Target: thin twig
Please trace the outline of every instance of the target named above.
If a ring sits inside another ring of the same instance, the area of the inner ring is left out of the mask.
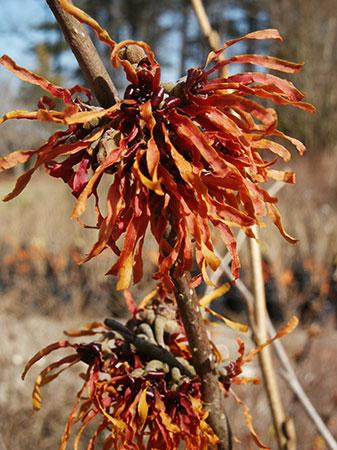
[[[215,51],[220,49],[222,45],[221,44],[221,40],[219,34],[213,29],[211,25],[206,11],[203,4],[202,0],[190,0],[195,13],[201,30],[203,35],[207,41],[210,48]]]
[[[286,370],[281,370],[281,375],[286,381],[290,387],[293,392],[300,401],[305,409],[308,415],[315,424],[318,430],[324,439],[331,450],[337,450],[337,443],[320,416],[304,392],[303,389],[298,380],[296,376],[295,378]]]
[[[80,22],[62,9],[59,0],[46,0],[48,4],[63,32],[64,36],[76,58],[85,77],[94,93],[97,100],[101,106],[107,108],[113,105],[118,97],[117,90],[106,69],[93,43],[85,29]]]
[[[272,345],[279,360],[283,368],[281,374],[295,394],[310,418],[325,441],[331,450],[337,450],[337,442],[321,418],[319,414],[311,402],[304,390],[293,368],[283,345],[279,340],[275,340]],[[236,286],[246,300],[248,308],[251,308],[254,302],[254,296],[252,293],[241,280],[236,280]],[[274,336],[276,333],[275,329],[268,315],[267,320],[268,333],[270,337]],[[233,276],[228,266],[224,268],[224,272],[232,282],[234,280]]]
[[[207,13],[203,4],[202,0],[190,0],[197,19],[202,33],[208,44],[211,50],[215,51],[219,50],[222,46],[221,38],[218,32],[212,28]],[[226,75],[226,69],[224,65],[220,70],[220,75],[225,78]],[[219,57],[220,60],[225,58],[223,52]]]
[[[176,298],[181,317],[188,339],[192,355],[193,364],[201,380],[202,386],[202,396],[203,402],[209,413],[208,422],[219,439],[218,450],[232,450],[232,436],[225,410],[225,399],[222,388],[219,383],[211,346],[203,320],[200,309],[199,302],[194,290],[189,287],[189,276],[187,273],[182,277],[174,280],[176,291]]]
[[[281,342],[279,341],[274,341],[273,344],[275,352],[283,367],[281,370],[281,375],[286,381],[304,408],[310,418],[317,428],[317,429],[326,442],[328,446],[331,450],[337,450],[337,442],[325,424],[303,389],[293,368],[286,352]],[[275,329],[269,317],[268,319],[268,330],[270,335],[275,335]]]
[[[259,363],[266,392],[272,416],[278,446],[280,450],[294,450],[296,447],[296,440],[295,435],[288,435],[285,431],[285,426],[287,420],[282,403],[276,375],[274,370],[270,348],[266,347],[258,355]],[[268,337],[267,324],[267,315],[261,252],[259,244],[255,239],[249,239],[254,284],[255,298],[253,314],[250,313],[251,309],[248,310],[249,314],[249,319],[253,335],[254,342],[259,345],[266,341]],[[258,230],[255,225],[254,233],[258,240]]]

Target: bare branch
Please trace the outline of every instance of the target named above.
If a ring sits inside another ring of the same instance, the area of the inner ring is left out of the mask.
[[[221,38],[218,32],[212,28],[207,13],[203,4],[202,0],[191,0],[191,3],[199,24],[201,31],[209,46],[211,50],[215,51],[219,50],[222,46]],[[227,73],[226,65],[219,70],[220,77],[226,77]],[[224,59],[224,52],[219,57],[220,60]]]
[[[294,426],[291,427],[292,435],[287,432],[290,428],[286,429],[286,424],[290,424],[291,419],[286,417],[281,399],[277,380],[272,361],[271,351],[268,346],[262,350],[258,355],[259,362],[263,380],[273,420],[274,427],[279,449],[282,450],[292,450],[296,449],[296,439]],[[252,264],[255,296],[255,300],[253,308],[248,308],[249,318],[253,334],[253,339],[256,344],[260,345],[268,339],[266,302],[263,276],[261,252],[258,242],[254,239],[249,239]],[[253,232],[258,239],[258,231],[256,225]]]
[[[215,51],[220,49],[222,46],[220,37],[218,33],[212,27],[203,4],[202,0],[191,0],[192,6],[196,15],[201,31],[203,35],[207,41],[210,48]]]
[[[310,418],[316,426],[319,432],[326,442],[328,446],[331,450],[337,450],[337,443],[320,416],[305,393],[296,375],[294,376],[292,372],[292,367],[290,366],[284,361],[283,363],[287,365],[287,369],[281,370],[281,375],[286,381],[293,392],[299,400],[302,405]],[[277,354],[279,352],[276,350]]]
[[[232,436],[225,410],[225,396],[219,383],[211,347],[201,313],[198,299],[194,290],[189,287],[189,276],[187,273],[182,277],[174,280],[176,291],[176,299],[189,343],[192,354],[192,361],[197,373],[201,379],[202,385],[202,398],[205,406],[209,413],[208,422],[218,437],[220,441],[218,445],[219,450],[232,450]]]
[[[67,41],[79,64],[82,71],[101,106],[106,108],[111,106],[116,103],[118,96],[117,90],[106,69],[93,43],[88,34],[80,22],[62,9],[59,0],[46,0],[49,6],[60,26]]]

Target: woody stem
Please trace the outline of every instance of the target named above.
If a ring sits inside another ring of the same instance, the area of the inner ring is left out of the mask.
[[[106,69],[93,43],[86,30],[78,20],[63,10],[60,4],[59,0],[45,0],[53,13],[62,30],[63,34],[78,62],[81,69],[93,92],[99,104],[105,108],[112,106],[118,98],[117,90]]]
[[[201,31],[211,50],[216,51],[221,49],[222,45],[221,38],[218,32],[212,28],[211,24],[204,5],[202,0],[190,0]],[[223,66],[220,70],[219,75],[224,78],[227,76],[226,66]],[[220,60],[224,60],[224,53],[218,56]]]
[[[223,391],[219,383],[211,346],[203,320],[201,313],[198,299],[194,290],[190,288],[189,283],[190,277],[187,272],[181,277],[177,278],[173,278],[176,290],[176,300],[189,343],[192,355],[192,361],[197,373],[201,379],[202,389],[202,397],[204,405],[209,413],[208,422],[219,439],[218,450],[232,450],[232,436],[226,413],[224,404],[225,400]]]

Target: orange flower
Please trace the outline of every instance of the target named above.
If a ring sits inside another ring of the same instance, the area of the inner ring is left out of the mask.
[[[75,433],[75,449],[79,448],[80,440],[84,430],[91,424],[95,427],[85,449],[93,450],[99,435],[104,438],[104,449],[126,448],[140,450],[165,447],[169,450],[176,450],[182,446],[192,450],[217,448],[218,439],[207,422],[207,413],[201,399],[201,383],[193,368],[190,348],[175,304],[163,286],[158,286],[156,291],[146,296],[138,307],[129,291],[125,291],[127,305],[132,317],[125,325],[112,319],[106,319],[104,323],[94,322],[77,331],[66,332],[67,336],[74,338],[94,336],[95,341],[87,343],[73,343],[68,340],[62,340],[49,345],[34,355],[26,365],[22,377],[24,378],[33,365],[49,354],[60,349],[73,349],[72,353],[50,364],[42,370],[36,379],[33,391],[33,408],[39,410],[42,404],[41,388],[55,379],[65,370],[81,362],[87,365],[85,373],[80,375],[83,382],[69,416],[61,442],[60,448],[65,449],[71,437]],[[270,339],[246,353],[243,341],[238,338],[238,358],[225,364],[216,346],[212,344],[213,355],[220,383],[226,393],[232,394],[243,408],[248,428],[252,437],[260,448],[267,448],[261,442],[254,429],[248,407],[240,400],[232,389],[233,384],[259,384],[259,379],[242,376],[243,366],[253,360],[257,353],[277,339],[292,332],[299,321],[294,317]]]
[[[270,215],[287,240],[295,242],[284,230],[275,204],[277,200],[261,187],[269,178],[294,183],[294,173],[271,169],[278,157],[288,161],[291,153],[273,137],[289,140],[303,155],[304,145],[278,130],[276,112],[256,102],[252,97],[272,100],[275,104],[288,104],[311,112],[315,108],[301,101],[304,95],[288,81],[267,73],[251,72],[241,73],[225,78],[212,78],[212,74],[223,66],[238,63],[249,63],[288,73],[296,72],[302,66],[265,55],[242,55],[220,60],[219,55],[228,47],[243,39],[281,39],[276,29],[259,31],[228,42],[217,52],[211,52],[204,67],[189,69],[185,81],[179,83],[168,93],[160,83],[160,67],[148,45],[141,42],[127,41],[116,44],[98,24],[76,8],[63,1],[63,5],[79,19],[92,26],[102,40],[112,48],[111,60],[114,66],[122,65],[129,83],[123,99],[109,109],[95,109],[72,96],[76,90],[68,90],[57,87],[19,67],[6,56],[0,62],[25,80],[38,84],[54,96],[63,99],[66,104],[64,111],[53,111],[44,101],[36,112],[18,111],[5,115],[2,121],[14,118],[28,118],[67,124],[69,129],[54,134],[44,146],[34,151],[15,152],[0,160],[0,169],[7,169],[36,155],[35,165],[19,178],[14,189],[4,200],[10,200],[21,192],[39,166],[44,164],[50,175],[61,178],[69,184],[77,200],[72,216],[77,219],[84,213],[88,197],[94,196],[96,200],[98,238],[85,260],[86,261],[110,247],[117,256],[117,260],[108,273],[119,276],[117,289],[124,289],[140,280],[143,272],[142,249],[146,230],[150,227],[159,247],[158,268],[155,278],[163,280],[167,288],[173,288],[171,277],[191,270],[194,256],[206,282],[208,281],[207,266],[214,270],[220,265],[212,243],[211,225],[220,234],[232,258],[232,273],[238,278],[240,264],[232,227],[242,227],[248,236],[253,236],[251,227],[259,223],[262,216]],[[98,186],[104,176],[112,180],[106,196],[106,214],[100,212]],[[265,158],[265,150],[274,155],[275,159]],[[124,241],[120,249],[116,243],[123,235]],[[89,176],[90,167],[95,171]]]
[[[207,414],[202,405],[199,379],[190,364],[191,357],[185,334],[176,315],[175,307],[167,300],[160,301],[156,299],[142,309],[135,309],[133,318],[125,326],[113,320],[106,320],[107,326],[97,322],[87,325],[83,330],[67,333],[73,337],[96,335],[96,341],[85,344],[75,344],[68,341],[60,341],[50,345],[36,354],[27,364],[23,376],[24,377],[33,364],[48,354],[62,348],[72,348],[73,353],[47,366],[36,379],[33,394],[33,405],[36,410],[41,408],[41,387],[55,379],[62,371],[79,362],[84,362],[88,368],[82,376],[84,381],[77,395],[77,399],[68,419],[61,441],[61,448],[65,449],[76,425],[75,449],[79,444],[82,433],[93,421],[96,427],[87,445],[87,449],[93,450],[99,435],[103,436],[105,449],[125,448],[139,450],[165,447],[170,450],[177,450],[183,442],[187,448],[196,450],[216,447],[218,440],[210,427],[206,422]],[[155,323],[166,308],[169,313],[171,322],[176,325],[164,334],[167,350],[150,340],[150,333],[156,334],[158,327]],[[145,341],[144,333],[149,335]],[[153,351],[158,355],[156,360]]]

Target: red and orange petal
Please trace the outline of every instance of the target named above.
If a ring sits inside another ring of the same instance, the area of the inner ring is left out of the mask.
[[[187,379],[174,389],[170,388],[163,372],[148,372],[141,376],[136,377],[132,371],[143,366],[142,360],[135,355],[133,364],[129,354],[114,355],[115,348],[111,346],[111,353],[107,354],[103,351],[100,341],[87,344],[72,344],[67,341],[59,341],[38,352],[27,364],[24,374],[39,360],[54,351],[67,347],[73,348],[75,352],[49,365],[41,372],[36,381],[33,392],[33,405],[36,410],[41,408],[41,387],[55,379],[60,373],[79,361],[85,362],[88,366],[82,387],[77,395],[75,404],[69,415],[68,420],[62,439],[62,448],[65,448],[71,436],[75,434],[75,443],[79,444],[83,431],[95,420],[96,429],[91,428],[92,436],[86,448],[94,449],[99,434],[104,434],[104,444],[106,449],[121,448],[126,445],[134,450],[160,448],[165,441],[166,448],[176,450],[184,442],[187,448],[197,449],[215,445],[218,440],[206,421],[207,415],[202,406],[199,381],[195,379]],[[73,336],[82,336],[96,334],[104,336],[107,330],[103,328],[99,322],[86,325],[82,330],[67,333]],[[179,354],[179,346],[174,346],[175,355]]]
[[[187,376],[177,379],[170,370],[164,369],[164,366],[148,367],[150,355],[138,354],[137,350],[125,344],[124,339],[112,330],[126,329],[122,324],[114,323],[115,328],[109,328],[98,321],[86,325],[81,329],[67,332],[67,336],[78,337],[97,335],[94,342],[82,344],[74,343],[64,340],[51,344],[33,356],[24,369],[23,378],[35,363],[59,349],[71,348],[74,352],[50,364],[41,371],[35,382],[33,393],[33,408],[39,410],[42,403],[41,388],[57,378],[63,371],[80,362],[86,363],[88,369],[80,376],[84,381],[76,397],[75,403],[69,415],[63,436],[61,449],[65,447],[73,435],[78,446],[84,430],[90,425],[92,435],[86,448],[94,450],[98,436],[103,435],[105,449],[122,448],[127,445],[134,450],[161,448],[163,441],[168,449],[176,450],[183,444],[189,449],[214,448],[219,440],[207,423],[207,414],[201,401],[200,379],[196,376]],[[248,409],[230,388],[234,384],[259,383],[257,378],[246,378],[241,376],[243,365],[252,361],[256,354],[275,340],[291,332],[298,323],[297,318],[293,318],[274,335],[275,336],[245,354],[244,342],[238,338],[238,357],[222,368],[220,354],[217,359],[219,363],[219,380],[226,391],[231,393],[243,407],[248,427],[253,438],[260,446],[260,441],[253,427],[252,420]],[[159,286],[157,293],[159,297],[154,298],[152,293],[143,300],[144,308],[136,309],[131,294],[127,294],[130,310],[134,313],[132,318],[126,325],[129,334],[136,333],[139,339],[143,329],[137,327],[146,323],[155,331],[156,325],[148,314],[150,308],[157,314],[162,314],[163,306],[175,308],[171,301],[165,296],[163,286]],[[179,327],[182,332],[167,334],[165,341],[172,356],[183,358],[187,364],[191,362],[191,355],[183,329]],[[175,320],[179,325],[179,317],[175,311]],[[219,352],[214,348],[214,357]]]
[[[50,103],[43,101],[38,112],[20,111],[5,115],[2,121],[14,118],[28,118],[69,124],[68,130],[54,134],[47,143],[36,151],[19,151],[0,160],[0,170],[5,170],[36,156],[36,164],[19,178],[13,191],[4,200],[10,200],[20,193],[40,165],[45,165],[50,175],[63,179],[71,188],[77,200],[72,217],[79,219],[87,207],[87,199],[93,194],[96,198],[98,238],[85,261],[110,248],[118,257],[108,273],[119,276],[118,288],[123,289],[142,278],[142,247],[146,231],[149,226],[159,246],[158,269],[155,278],[162,279],[168,287],[173,287],[171,276],[178,276],[191,268],[195,258],[206,283],[208,279],[207,268],[216,269],[219,263],[214,251],[210,228],[214,227],[220,234],[232,258],[232,273],[238,278],[240,266],[233,227],[243,228],[248,236],[253,236],[251,227],[259,223],[261,217],[269,215],[287,240],[295,242],[285,231],[275,204],[278,200],[270,195],[260,186],[271,179],[294,183],[294,173],[278,171],[272,168],[278,158],[289,160],[291,152],[279,142],[280,138],[289,141],[302,155],[305,149],[301,142],[278,131],[276,111],[256,103],[254,97],[269,99],[278,104],[288,104],[313,112],[313,107],[303,102],[303,94],[288,81],[267,73],[249,72],[233,75],[227,78],[208,78],[225,64],[250,63],[289,73],[299,70],[301,65],[262,55],[243,55],[219,60],[220,52],[242,39],[281,39],[276,30],[262,30],[224,44],[224,49],[211,53],[204,68],[190,69],[180,94],[165,97],[160,84],[160,68],[147,44],[128,41],[118,44],[109,40],[97,24],[64,2],[80,20],[92,26],[102,40],[112,47],[112,59],[115,65],[122,65],[131,84],[126,91],[126,98],[110,108],[92,111],[80,102],[72,99],[73,91],[57,87],[21,68],[4,56],[0,62],[27,81],[37,84],[69,105],[61,112],[45,109]],[[119,144],[99,163],[93,175],[89,175],[90,167],[96,167],[88,149],[101,139],[110,128],[121,134]],[[120,56],[120,50],[132,43],[141,46],[146,56],[137,64],[131,64]],[[103,176],[111,176],[111,186],[106,195],[107,213],[101,214],[98,187]],[[116,241],[124,236],[121,248],[117,248]],[[96,122],[92,129],[85,124]]]

